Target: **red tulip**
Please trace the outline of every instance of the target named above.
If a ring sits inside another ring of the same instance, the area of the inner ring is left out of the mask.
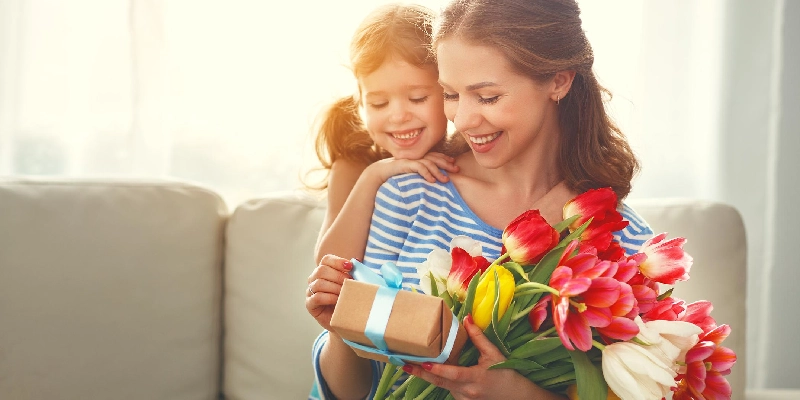
[[[603,252],[611,245],[613,238],[613,233],[626,227],[628,223],[617,210],[617,196],[611,188],[601,188],[588,190],[566,203],[563,210],[563,218],[567,219],[577,215],[581,216],[569,226],[569,231],[573,231],[591,219],[592,221],[581,236],[581,242],[594,246],[599,252]],[[616,250],[610,254],[602,254],[607,257],[615,255]],[[611,259],[603,257],[603,259]]]
[[[450,272],[447,278],[446,289],[459,301],[464,301],[469,283],[473,276],[486,270],[490,264],[483,256],[472,256],[465,250],[459,247],[454,247],[451,252],[452,264]]]
[[[503,249],[500,254],[507,254],[513,261],[522,265],[531,265],[537,263],[544,255],[558,244],[559,240],[559,233],[543,218],[538,210],[528,210],[516,218],[507,226],[502,235]]]

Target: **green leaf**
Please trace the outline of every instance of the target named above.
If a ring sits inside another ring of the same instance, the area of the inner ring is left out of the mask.
[[[485,329],[484,333],[491,342],[507,357],[509,356],[509,352],[502,340],[498,330],[499,323],[498,318],[499,309],[500,289],[499,278],[496,269],[493,270],[495,282],[494,301],[490,325]]]
[[[480,279],[480,274],[475,274],[469,283],[464,303],[458,315],[459,321],[462,321],[466,313],[471,313],[472,311],[475,293],[477,287]]]
[[[512,272],[515,276],[515,281],[517,277],[523,279],[521,280],[527,281],[528,279],[527,273],[526,273],[521,265],[515,262],[505,262],[502,266]]]
[[[586,353],[579,351],[570,351],[569,353],[575,368],[575,378],[577,382],[579,398],[583,400],[606,400],[608,393],[608,389],[602,374],[602,370],[590,361]]]
[[[539,363],[545,365],[549,364],[555,361],[565,359],[569,359],[570,355],[568,350],[562,346],[559,346],[555,348],[538,356],[534,356],[534,360]],[[558,339],[557,337],[552,339]]]
[[[566,247],[570,242],[574,240],[579,239],[582,234],[587,228],[591,222],[592,222],[593,218],[591,218],[582,225],[574,231],[565,237],[556,247],[557,248],[562,247]]]
[[[452,310],[453,306],[453,300],[449,292],[445,291],[439,296],[444,300],[445,304]]]
[[[580,218],[580,215],[576,215],[560,222],[554,226],[553,227],[556,231],[560,233],[563,231],[570,225],[579,218]]]
[[[555,338],[535,339],[531,340],[514,349],[510,354],[510,358],[521,359],[525,359],[541,355],[551,351],[562,345],[560,338],[554,337]]]
[[[508,360],[492,365],[487,369],[512,369],[525,373],[536,370],[544,369],[545,367],[535,362],[530,360],[518,359],[508,359]]]
[[[573,382],[576,378],[576,371],[570,371],[558,376],[543,381],[538,385],[544,388],[549,389],[556,386],[560,386]],[[583,397],[579,394],[580,399],[583,400]]]
[[[544,370],[540,370],[534,371],[530,373],[525,374],[526,378],[527,378],[533,382],[538,384],[547,380],[553,378],[557,377],[574,370],[574,367],[571,363],[566,365],[552,366],[548,366]]]
[[[660,301],[668,297],[670,297],[673,292],[674,288],[670,288],[670,289],[663,293],[657,297],[657,300]]]
[[[431,270],[428,274],[430,279],[431,285],[431,293],[432,295],[437,297],[439,296],[438,287],[436,280]]]
[[[498,337],[503,341],[505,341],[513,315],[517,312],[517,304],[512,300],[510,304],[505,313],[498,323],[497,327]]]
[[[552,273],[557,266],[563,252],[563,248],[556,247],[556,248],[547,253],[543,258],[529,274],[529,280],[532,282],[538,282],[544,284],[548,284]]]

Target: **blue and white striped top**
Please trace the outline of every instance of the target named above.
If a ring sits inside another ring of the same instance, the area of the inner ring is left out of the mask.
[[[436,248],[450,251],[450,242],[455,236],[464,235],[473,238],[482,244],[484,257],[491,261],[500,256],[502,229],[491,226],[480,219],[469,207],[451,182],[429,182],[416,173],[393,176],[379,188],[377,193],[364,260],[364,264],[377,271],[383,263],[390,261],[396,264],[404,275],[403,288],[409,290],[413,287],[420,290],[416,266],[425,261],[429,253]],[[629,256],[636,253],[644,242],[653,236],[653,232],[645,221],[624,203],[619,211],[629,223],[628,227],[614,233],[614,237]],[[320,351],[327,340],[327,331],[317,339],[312,354],[317,379],[309,399],[324,399],[326,390],[318,363]],[[383,366],[373,361],[373,392],[375,388]]]
[[[474,214],[451,182],[443,183],[430,183],[417,174],[406,174],[393,177],[381,186],[377,194],[364,261],[366,265],[378,270],[382,264],[388,261],[394,262],[404,274],[404,288],[418,288],[419,278],[416,273],[416,266],[425,261],[429,253],[436,248],[450,250],[450,242],[455,236],[464,235],[474,239],[482,244],[484,257],[491,261],[500,257],[502,229],[490,226]],[[620,211],[624,219],[629,221],[629,226],[613,235],[629,256],[636,253],[643,243],[653,235],[652,229],[630,207],[623,205]]]

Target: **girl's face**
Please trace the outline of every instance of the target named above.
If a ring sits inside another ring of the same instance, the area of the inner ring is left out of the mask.
[[[550,82],[539,82],[516,72],[503,53],[493,47],[477,45],[455,38],[445,38],[437,46],[437,54],[440,82],[444,90],[445,113],[470,146],[478,163],[487,168],[498,168],[514,160],[525,160],[536,154],[535,148],[543,146],[557,147],[558,122],[556,105]]]
[[[411,159],[421,159],[427,152],[445,136],[447,121],[444,111],[441,88],[438,83],[436,70],[433,66],[421,68],[408,63],[401,59],[389,57],[378,69],[359,80],[362,107],[364,112],[363,116],[369,133],[375,143],[392,154],[394,158]]]

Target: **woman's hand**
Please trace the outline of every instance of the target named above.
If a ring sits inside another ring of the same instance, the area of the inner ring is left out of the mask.
[[[308,311],[317,321],[323,328],[330,331],[330,320],[341,291],[342,286],[345,279],[352,279],[350,272],[354,266],[349,260],[329,254],[327,254],[321,259],[320,263],[314,270],[308,278],[308,287],[306,291],[306,307]]]
[[[480,353],[478,364],[470,367],[464,367],[440,364],[424,363],[420,366],[409,364],[403,367],[406,372],[419,377],[438,386],[448,390],[457,399],[547,399],[552,398],[557,399],[561,397],[538,387],[526,378],[512,369],[504,369],[488,370],[489,366],[506,360],[506,358],[472,321],[472,316],[468,315],[464,320],[464,326],[472,342]]]
[[[412,173],[416,172],[428,181],[432,183],[436,181],[445,182],[449,179],[446,175],[441,172],[442,169],[449,172],[457,172],[458,168],[454,163],[454,158],[445,155],[440,153],[432,152],[426,154],[423,158],[416,160],[389,158],[384,159],[376,162],[367,167],[367,171],[376,173],[382,183],[393,176],[405,173]]]

